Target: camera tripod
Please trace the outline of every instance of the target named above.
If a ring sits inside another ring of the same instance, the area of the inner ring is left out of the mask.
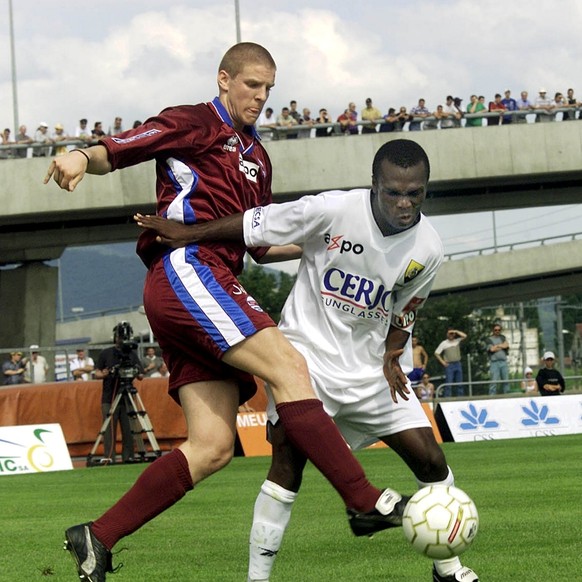
[[[155,436],[152,425],[142,400],[137,390],[132,383],[132,379],[126,378],[120,378],[119,391],[113,401],[107,416],[102,425],[95,443],[87,458],[86,467],[108,464],[108,459],[95,460],[95,455],[99,445],[103,439],[122,400],[125,404],[130,425],[131,432],[137,453],[133,456],[133,462],[150,462],[161,456],[161,451]],[[144,439],[144,435],[150,443],[151,453],[147,454]],[[112,435],[112,446],[116,447],[116,435]]]

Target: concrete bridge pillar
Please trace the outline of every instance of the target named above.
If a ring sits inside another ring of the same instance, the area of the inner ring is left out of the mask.
[[[49,266],[40,261],[23,262],[23,264],[13,269],[6,269],[0,270],[0,310],[2,322],[0,326],[0,348],[27,347],[32,344],[37,344],[41,346],[54,346],[56,336],[56,313],[58,281],[58,268]]]

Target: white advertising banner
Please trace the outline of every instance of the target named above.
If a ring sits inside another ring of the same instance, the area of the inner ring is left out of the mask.
[[[41,425],[29,425],[0,427],[0,476],[28,473],[34,473],[74,469],[60,424],[43,424]]]
[[[445,419],[454,441],[459,442],[516,438],[582,433],[582,395],[561,395],[552,397],[528,397],[439,403],[440,412],[437,416]]]

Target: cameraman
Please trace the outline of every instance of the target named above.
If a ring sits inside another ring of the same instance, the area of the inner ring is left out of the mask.
[[[127,322],[120,322],[113,330],[113,340],[115,345],[102,351],[99,355],[95,370],[95,379],[103,379],[103,386],[101,404],[103,423],[106,420],[113,402],[123,387],[121,375],[125,377],[124,370],[134,370],[133,378],[143,379],[143,368],[135,350],[136,345],[131,342],[133,330]],[[122,462],[126,463],[133,462],[134,444],[129,417],[127,411],[126,397],[122,397],[103,436],[104,452],[104,459],[110,459],[111,464],[115,462],[116,453],[115,449],[118,421],[121,427],[122,439]]]

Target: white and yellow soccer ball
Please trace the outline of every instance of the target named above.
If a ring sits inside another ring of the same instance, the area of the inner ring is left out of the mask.
[[[406,506],[403,515],[403,530],[406,537],[416,551],[432,559],[445,559],[460,555],[471,545],[478,531],[479,521],[478,513],[475,505],[471,498],[463,491],[453,486],[433,485],[421,489],[414,494]]]

